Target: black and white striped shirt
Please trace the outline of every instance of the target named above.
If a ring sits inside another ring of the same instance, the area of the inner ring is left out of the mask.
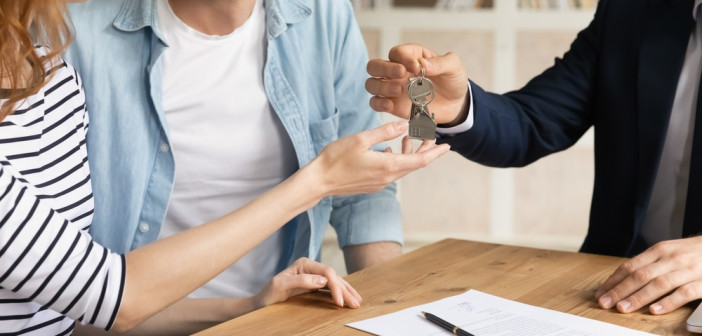
[[[0,335],[66,335],[72,332],[75,320],[109,329],[118,311],[124,286],[124,258],[95,243],[87,232],[92,219],[93,201],[85,138],[88,127],[88,117],[79,77],[73,68],[64,63],[53,68],[54,74],[49,83],[37,94],[20,103],[15,112],[0,122]]]

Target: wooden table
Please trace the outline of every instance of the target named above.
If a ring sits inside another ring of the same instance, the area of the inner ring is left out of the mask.
[[[629,314],[620,314],[615,311],[599,309],[594,299],[595,289],[626,259],[622,258],[447,239],[419,249],[391,261],[347,276],[347,281],[353,285],[363,297],[362,307],[358,309],[337,308],[326,293],[317,292],[300,295],[285,302],[266,307],[201,332],[197,336],[216,335],[369,335],[345,326],[345,324],[389,313],[462,293],[469,289],[475,289],[494,295],[524,303],[603,321],[660,335],[692,335],[686,331],[685,321],[695,307],[688,305],[664,316],[653,316],[645,309]]]

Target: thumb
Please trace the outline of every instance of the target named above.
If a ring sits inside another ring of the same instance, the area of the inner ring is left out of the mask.
[[[444,75],[449,74],[453,75],[462,71],[462,66],[461,62],[459,58],[455,53],[450,52],[442,56],[438,56],[429,58],[422,58],[418,61],[425,67],[426,76],[430,77]]]
[[[407,120],[400,120],[393,122],[384,124],[374,129],[369,130],[358,133],[357,136],[361,137],[362,141],[366,143],[369,147],[382,142],[391,140],[396,138],[404,134],[407,130],[409,128]]]

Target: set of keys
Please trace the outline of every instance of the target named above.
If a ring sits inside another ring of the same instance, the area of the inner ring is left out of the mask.
[[[410,78],[407,88],[408,95],[412,103],[409,122],[409,135],[411,139],[432,140],[436,139],[436,128],[437,124],[434,120],[433,115],[430,115],[428,110],[427,105],[432,102],[435,96],[435,89],[432,81],[425,77],[425,68],[420,63],[421,69],[421,76],[414,77]]]

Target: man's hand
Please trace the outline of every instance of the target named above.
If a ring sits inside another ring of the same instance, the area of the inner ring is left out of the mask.
[[[438,56],[430,50],[414,44],[408,44],[393,47],[389,54],[389,61],[374,59],[368,63],[367,70],[371,77],[366,82],[366,90],[373,95],[369,103],[373,109],[380,112],[388,112],[398,117],[405,119],[409,118],[411,103],[407,93],[408,78],[421,74],[420,62],[424,65],[426,76],[434,83],[436,94],[435,98],[431,104],[431,112],[434,113],[436,122],[440,124],[447,124],[458,123],[457,120],[461,119],[465,120],[465,114],[462,114],[468,91],[465,71],[457,55],[453,53],[448,53],[443,56]]]
[[[351,308],[359,308],[362,300],[361,297],[355,289],[342,278],[338,276],[332,268],[307,258],[300,258],[285,270],[273,277],[263,289],[253,297],[257,309],[275,303],[282,302],[293,296],[308,292],[317,289],[328,288],[336,304],[341,307],[345,305]]]
[[[607,309],[616,306],[617,310],[623,313],[635,311],[646,305],[657,301],[649,306],[650,313],[655,315],[666,314],[691,301],[702,298],[702,236],[683,239],[660,242],[622,265],[600,286],[595,295],[601,307]]]

